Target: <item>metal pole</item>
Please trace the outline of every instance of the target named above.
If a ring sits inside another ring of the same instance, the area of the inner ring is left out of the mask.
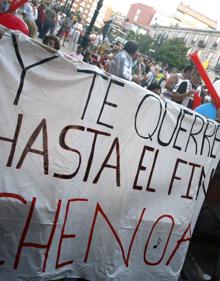
[[[71,12],[72,6],[74,2],[74,0],[71,0],[71,3],[69,8],[67,12],[67,16],[69,16],[70,12]]]
[[[93,28],[98,15],[100,10],[103,5],[103,0],[99,0],[97,4],[96,10],[95,10],[92,18],[90,23],[82,40],[82,43],[81,44],[83,48],[83,53],[87,47],[89,43],[89,37],[91,33]]]
[[[68,4],[68,0],[66,0],[64,5],[63,8],[63,12],[66,13],[66,11]]]

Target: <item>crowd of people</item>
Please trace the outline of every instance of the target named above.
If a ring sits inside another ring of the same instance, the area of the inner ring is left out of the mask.
[[[212,101],[210,94],[206,88],[202,83],[200,75],[192,64],[184,65],[181,71],[163,64],[149,56],[139,52],[139,47],[137,42],[130,40],[123,44],[119,41],[112,43],[105,39],[109,29],[110,20],[101,30],[95,30],[90,34],[88,47],[86,49],[82,43],[86,31],[86,27],[83,23],[82,19],[79,15],[74,13],[65,14],[60,10],[59,3],[49,7],[43,3],[38,3],[37,0],[28,0],[21,9],[17,12],[25,21],[29,27],[30,37],[34,38],[37,37],[46,45],[57,50],[64,46],[69,48],[70,52],[69,57],[78,61],[83,61],[94,65],[122,79],[132,81],[158,95],[165,99],[171,100],[188,108],[193,109],[199,104],[195,102],[195,97],[199,98],[200,103],[204,104]],[[0,13],[7,12],[10,6],[10,0],[0,0]],[[213,84],[220,95],[220,79]],[[213,119],[219,120],[220,113],[217,109],[217,116],[213,116]]]
[[[44,3],[38,3],[37,0],[28,0],[17,12],[26,22],[29,28],[30,36],[34,38],[37,37],[46,45],[57,50],[64,46],[70,49],[69,57],[79,61],[83,61],[97,66],[110,73],[126,80],[132,81],[167,99],[171,100],[192,109],[194,108],[193,102],[195,93],[200,97],[201,104],[211,100],[209,93],[202,84],[199,74],[191,64],[184,66],[180,73],[174,68],[170,69],[168,65],[165,65],[144,54],[140,54],[137,42],[131,40],[124,44],[120,42],[110,43],[106,38],[106,31],[110,24],[104,23],[103,27],[99,30],[95,30],[88,36],[89,43],[86,49],[82,43],[86,32],[87,26],[83,24],[82,17],[77,13],[71,12],[67,15],[61,11],[59,4],[50,5],[48,6]],[[10,5],[10,0],[0,0],[0,12],[6,12]]]
[[[174,68],[170,70],[168,66],[156,61],[147,55],[141,54],[138,51],[138,46],[137,42],[130,40],[124,46],[120,43],[116,43],[112,45],[108,45],[104,50],[101,44],[97,50],[91,52],[86,61],[100,67],[114,75],[127,80],[132,81],[163,97],[183,105],[191,109],[194,109],[194,94],[198,95],[201,103],[210,102],[211,98],[206,88],[202,83],[200,75],[192,64],[189,64],[183,67],[182,71],[179,72]]]

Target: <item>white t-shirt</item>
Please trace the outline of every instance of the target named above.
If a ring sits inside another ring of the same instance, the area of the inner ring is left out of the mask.
[[[83,29],[83,25],[81,23],[77,22],[78,23],[75,23],[74,27],[76,31],[77,31],[81,32]]]
[[[109,70],[110,73],[121,78],[131,81],[132,79],[132,59],[130,55],[124,50],[123,50],[116,54],[111,62]]]
[[[219,98],[220,96],[220,79],[218,80],[216,80],[213,84],[215,88],[216,92],[217,91]]]
[[[35,20],[34,16],[34,12],[33,7],[30,3],[25,3],[23,7],[23,12],[28,20],[33,21]]]
[[[180,82],[174,87],[173,92],[174,93],[183,94],[189,92],[191,89],[192,91],[192,82],[191,84],[190,80],[183,80]],[[186,107],[189,107],[190,105],[191,100],[192,102],[192,98],[188,96],[186,97],[181,101],[176,103],[179,103]]]

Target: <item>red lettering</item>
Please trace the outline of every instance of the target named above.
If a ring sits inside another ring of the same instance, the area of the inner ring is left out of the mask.
[[[189,242],[191,238],[191,224],[189,224],[187,228],[180,239],[180,240],[177,241],[176,246],[170,256],[166,264],[167,265],[169,265],[174,256],[182,243]],[[190,236],[188,237],[186,237],[186,235],[189,230]]]
[[[21,196],[17,194],[13,193],[9,193],[3,192],[5,193],[0,193],[0,198],[10,198],[15,199],[19,201],[24,204],[27,204],[27,201]],[[2,260],[0,262],[0,266],[4,264],[6,262]]]
[[[56,262],[56,269],[60,268],[69,264],[72,264],[73,262],[73,260],[66,261],[61,263],[59,263],[59,260],[61,252],[61,248],[63,239],[72,239],[76,237],[76,235],[74,234],[65,234],[65,228],[68,215],[70,206],[70,203],[75,202],[86,202],[89,200],[87,199],[82,199],[78,198],[76,199],[72,199],[68,200],[68,203],[67,203],[65,215],[64,222],[61,232],[61,234],[59,242],[57,257]]]
[[[24,115],[20,114],[18,116],[17,123],[13,139],[8,138],[4,137],[0,137],[0,140],[8,142],[12,142],[11,149],[6,166],[9,167],[11,167],[14,155],[17,142],[21,127],[23,116]]]
[[[20,169],[26,156],[30,152],[44,156],[43,157],[43,161],[44,165],[43,164],[44,170],[44,174],[48,174],[49,165],[48,154],[48,139],[47,130],[46,119],[43,119],[34,131],[30,137],[24,149],[16,167],[18,169]],[[34,149],[32,147],[33,144],[39,135],[42,130],[42,150]]]
[[[106,222],[114,236],[120,248],[125,265],[128,267],[129,260],[133,244],[138,230],[143,218],[146,208],[143,209],[139,219],[136,227],[132,236],[132,238],[129,247],[127,257],[126,257],[124,249],[121,241],[120,238],[115,230],[112,225],[107,216],[104,212],[98,202],[97,204],[94,217],[92,224],[91,230],[89,236],[86,252],[84,260],[85,263],[87,263],[90,250],[93,237],[94,230],[98,215],[100,213]]]
[[[23,203],[23,204],[27,204],[27,201],[21,196],[17,194],[13,193],[8,193],[4,192],[6,193],[0,193],[0,198],[12,198],[17,200]]]
[[[161,215],[154,224],[152,228],[147,241],[145,245],[144,254],[144,261],[147,265],[151,265],[154,266],[160,264],[164,256],[170,239],[172,231],[174,227],[174,220],[172,216],[168,215]],[[162,255],[158,261],[152,262],[147,260],[146,256],[148,245],[154,229],[160,220],[164,219],[162,218],[167,218],[171,220],[172,224],[167,240],[164,248],[163,251]]]
[[[57,224],[59,214],[61,206],[61,200],[58,201],[57,209],[56,210],[52,228],[49,238],[48,243],[46,244],[40,244],[28,242],[25,242],[25,238],[26,238],[31,221],[34,209],[36,202],[36,198],[33,198],[28,216],[22,233],[19,244],[16,256],[14,265],[14,269],[17,269],[20,259],[21,253],[23,248],[26,247],[41,249],[46,249],[43,266],[43,271],[44,273],[46,269],[46,265],[48,257],[49,252],[52,242],[55,232]]]

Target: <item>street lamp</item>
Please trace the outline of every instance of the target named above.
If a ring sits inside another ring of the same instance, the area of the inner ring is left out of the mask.
[[[89,37],[91,33],[93,28],[98,15],[101,8],[102,8],[103,4],[103,0],[99,0],[97,3],[96,10],[95,10],[92,18],[90,23],[82,40],[82,43],[81,44],[83,48],[83,53],[87,47],[89,43]]]

